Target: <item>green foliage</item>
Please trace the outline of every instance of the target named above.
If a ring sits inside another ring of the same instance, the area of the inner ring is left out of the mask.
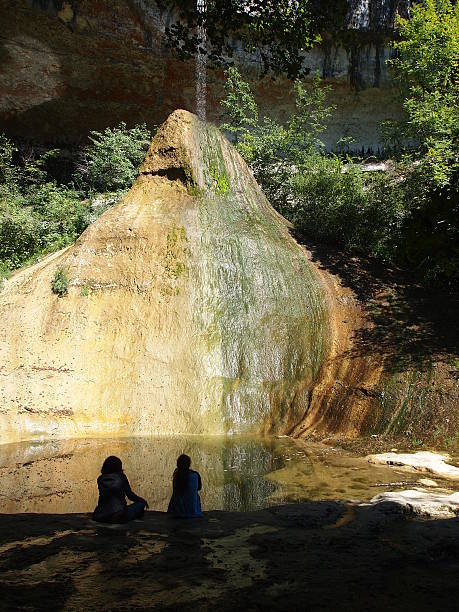
[[[222,104],[234,122],[224,125],[224,129],[237,136],[236,146],[248,163],[272,204],[299,229],[317,239],[338,243],[348,248],[375,255],[384,260],[393,260],[397,253],[397,246],[407,214],[405,187],[407,167],[401,164],[385,175],[362,171],[360,164],[350,159],[345,160],[335,155],[325,154],[321,135],[334,108],[327,104],[327,90],[316,75],[308,88],[298,81],[294,83],[295,111],[284,125],[266,117],[259,119],[258,109],[248,86],[234,69],[229,69],[226,87],[227,95]]]
[[[77,175],[77,181],[86,192],[97,192],[118,191],[130,187],[137,174],[138,168],[143,159],[153,136],[144,123],[129,129],[123,121],[117,128],[106,128],[104,132],[92,131],[89,138],[92,143],[87,146],[81,157]]]
[[[320,137],[334,108],[327,105],[327,92],[317,75],[309,88],[296,80],[294,87],[296,109],[285,125],[266,117],[260,117],[256,101],[249,87],[233,67],[227,71],[226,96],[222,103],[230,121],[221,127],[233,135],[237,149],[249,164],[271,203],[299,229],[317,239],[335,242],[344,246],[414,270],[424,282],[432,284],[457,282],[459,275],[458,145],[457,70],[459,38],[458,5],[453,8],[447,0],[415,6],[412,21],[401,20],[401,38],[397,45],[400,56],[392,62],[393,70],[405,84],[407,121],[396,129],[397,135],[420,145],[407,151],[383,173],[363,172],[359,161],[326,154]]]
[[[290,78],[301,76],[303,72],[303,56],[302,52],[310,48],[321,40],[318,24],[313,11],[312,2],[308,0],[251,0],[250,5],[250,18],[248,23],[246,41],[247,48],[252,51],[258,51],[261,56],[265,72],[271,70],[278,74],[285,73]],[[244,2],[246,12],[247,3]]]
[[[225,174],[221,175],[215,165],[211,165],[210,172],[211,176],[215,182],[215,189],[220,195],[224,195],[228,191],[229,187],[229,182],[228,178]]]
[[[400,167],[393,168],[386,174],[363,172],[359,163],[355,163],[351,160],[345,165],[338,156],[326,156],[317,154],[306,161],[297,175],[292,179],[291,186],[292,195],[291,204],[281,211],[302,231],[326,241],[337,243],[361,253],[369,253],[385,261],[393,261],[397,254],[397,244],[400,239],[401,230],[407,214],[403,183],[400,183]]]
[[[22,155],[20,162],[14,161],[18,153],[18,148],[4,134],[0,134],[0,193],[5,193],[5,189],[8,193],[24,194],[47,180],[46,163],[58,153],[58,150],[54,149],[49,150],[41,154],[36,157],[34,150],[30,149]]]
[[[68,289],[68,285],[69,281],[67,271],[63,267],[59,267],[56,271],[52,280],[51,284],[52,292],[56,294],[61,297],[67,293]]]
[[[257,180],[262,186],[270,201],[278,208],[282,208],[291,193],[290,188],[291,180],[305,160],[317,151],[324,148],[320,136],[326,126],[327,119],[335,108],[327,103],[327,96],[330,88],[322,86],[319,76],[315,75],[311,86],[307,88],[299,81],[295,81],[293,89],[296,110],[285,126],[267,117],[260,118],[258,108],[249,86],[235,68],[229,68],[226,73],[228,78],[225,85],[226,97],[221,103],[227,114],[230,121],[222,125],[222,129],[235,136],[235,146],[251,167]]]
[[[31,192],[28,198],[28,205],[32,207],[34,213],[40,224],[40,240],[43,247],[52,246],[61,247],[74,241],[88,225],[88,208],[81,200],[77,192],[65,186],[59,186],[52,182],[48,182],[38,186]]]
[[[20,163],[14,163],[13,155],[18,151],[11,141],[2,135],[0,138],[2,147],[0,163],[0,261],[4,270],[12,270],[32,260],[42,254],[56,250],[73,242],[89,223],[88,208],[81,200],[80,195],[71,188],[49,180],[45,169],[46,163],[56,151],[50,151],[37,157],[30,153],[22,158]]]
[[[324,25],[322,12],[316,10],[316,3],[309,0],[215,0],[207,3],[205,14],[199,11],[195,2],[188,0],[180,3],[180,11],[175,22],[166,27],[165,34],[168,45],[175,50],[182,59],[189,59],[198,53],[207,55],[207,60],[217,65],[227,65],[234,52],[233,40],[240,40],[247,52],[256,52],[261,60],[264,72],[271,71],[277,74],[285,73],[292,78],[300,76],[303,70],[304,51],[310,48],[320,40],[320,32]],[[343,0],[331,0],[332,10],[340,6],[337,12],[344,17]],[[200,26],[205,26],[206,34],[206,41],[199,37]],[[168,10],[167,0],[158,0],[160,7]]]
[[[88,223],[88,211],[77,193],[72,189],[48,180],[45,168],[46,162],[55,152],[50,151],[36,158],[31,153],[23,157],[20,163],[14,163],[13,155],[18,151],[12,142],[1,135],[2,154],[0,160],[0,261],[4,270],[12,270],[24,264],[43,253],[50,252],[69,244],[84,230]]]
[[[259,119],[258,108],[254,97],[251,91],[248,83],[243,80],[238,70],[232,66],[225,71],[226,80],[224,87],[227,96],[221,100],[221,105],[224,109],[230,121],[221,127],[235,136],[236,142],[247,134],[247,130],[257,128]]]
[[[389,62],[393,78],[399,83],[404,102],[406,117],[403,122],[389,125],[389,134],[393,142],[404,140],[412,144],[404,156],[412,163],[409,180],[410,192],[406,202],[409,213],[403,226],[399,252],[404,263],[417,268],[428,283],[451,282],[459,281],[459,203],[458,199],[459,151],[459,5],[448,0],[427,0],[413,5],[410,20],[398,19],[400,30],[400,39],[393,44],[399,56]]]
[[[17,149],[14,145],[4,134],[0,134],[0,184],[3,185],[7,184],[13,187],[17,182],[17,173],[16,168],[13,162],[13,156]]]
[[[91,143],[82,153],[78,170],[74,178],[84,191],[77,191],[73,184],[67,185],[59,184],[48,176],[47,163],[58,153],[55,149],[37,155],[33,149],[19,154],[18,148],[4,135],[0,133],[0,271],[3,278],[11,271],[35,260],[40,256],[72,244],[85,228],[109,207],[119,201],[125,189],[130,186],[135,177],[139,165],[152,136],[143,124],[128,130],[123,122],[118,128],[107,128],[104,133],[92,132],[90,137]],[[108,195],[98,195],[98,191],[117,190]],[[90,193],[89,201],[84,198],[86,193]]]
[[[447,0],[425,0],[425,2],[413,5],[410,20],[398,18],[400,30],[400,39],[393,44],[399,56],[389,62],[393,77],[400,85],[404,98],[404,106],[407,117],[403,124],[396,124],[396,128],[402,136],[419,144],[414,154],[422,163],[422,170],[428,179],[437,187],[443,188],[450,183],[458,168],[459,124],[459,5]]]
[[[0,195],[0,259],[4,271],[13,270],[18,267],[25,261],[32,257],[39,247],[39,235],[40,227],[38,221],[29,209],[24,207],[22,197],[14,193],[7,197],[4,193]]]

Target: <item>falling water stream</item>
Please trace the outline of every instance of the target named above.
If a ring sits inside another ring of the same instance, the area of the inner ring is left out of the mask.
[[[204,23],[199,23],[197,30],[197,34],[199,41],[196,57],[196,113],[202,121],[206,121],[206,93],[207,88],[206,77],[206,31]],[[197,10],[201,15],[205,14],[207,9],[206,0],[197,0]]]

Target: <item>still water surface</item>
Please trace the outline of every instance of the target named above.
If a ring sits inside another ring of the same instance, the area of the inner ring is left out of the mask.
[[[166,511],[171,491],[171,479],[177,456],[183,452],[191,456],[193,468],[200,472],[203,480],[202,501],[204,510],[248,511],[276,504],[319,499],[355,499],[366,500],[383,491],[392,489],[389,483],[402,480],[416,482],[416,477],[390,468],[371,465],[363,458],[354,457],[341,450],[322,445],[305,443],[285,438],[263,438],[176,436],[30,442],[0,446],[0,513],[30,512],[63,513],[92,511],[97,501],[97,479],[104,457],[113,454],[119,456],[134,491],[148,500],[152,510]]]

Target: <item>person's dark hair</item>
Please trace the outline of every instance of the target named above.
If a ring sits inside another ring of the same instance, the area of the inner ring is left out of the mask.
[[[122,462],[118,457],[114,456],[108,456],[105,460],[102,466],[101,471],[102,474],[107,474],[114,473],[122,471]]]
[[[174,490],[180,494],[184,493],[188,486],[189,478],[188,479],[189,469],[191,464],[191,460],[189,456],[185,454],[183,454],[178,457],[177,462],[177,467],[174,472],[173,479],[173,486]]]

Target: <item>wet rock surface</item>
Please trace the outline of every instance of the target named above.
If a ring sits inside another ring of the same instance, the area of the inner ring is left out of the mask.
[[[279,507],[250,513],[210,512],[200,521],[173,521],[161,513],[149,512],[144,519],[125,526],[99,526],[84,515],[0,515],[0,584],[2,595],[1,610],[178,610],[336,610],[455,610],[459,593],[459,523],[458,519],[421,521],[379,504],[375,507],[350,507],[338,502],[316,502]]]
[[[288,433],[302,420],[331,343],[327,289],[308,252],[291,237],[288,223],[271,207],[242,158],[215,127],[204,124],[188,111],[175,111],[158,131],[132,188],[118,205],[108,210],[81,235],[75,244],[12,276],[0,293],[0,373],[5,384],[0,389],[0,442],[46,438],[188,433],[231,433],[252,430]],[[69,279],[67,294],[61,298],[51,291],[52,279],[59,269],[65,269]]]

